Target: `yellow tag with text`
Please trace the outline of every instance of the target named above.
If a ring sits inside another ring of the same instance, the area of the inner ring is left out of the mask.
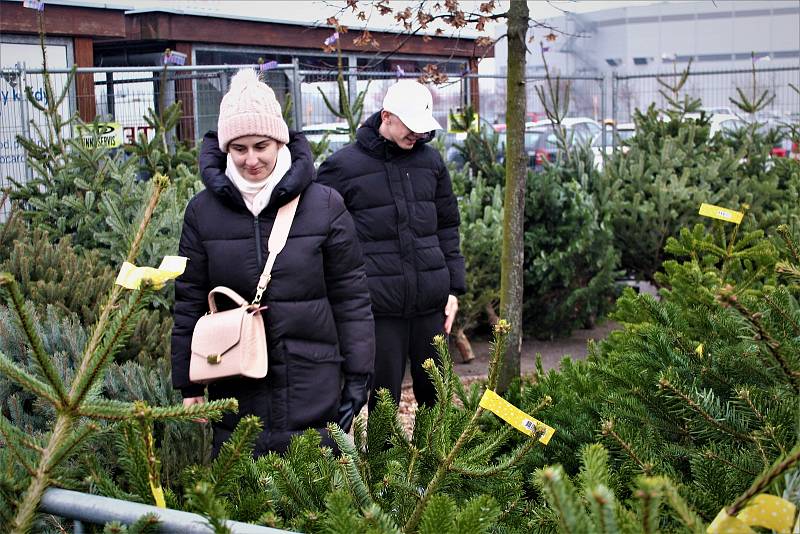
[[[704,203],[701,205],[698,213],[703,216],[733,223],[739,225],[743,219],[744,213],[735,211],[726,208]]]
[[[755,534],[750,527],[755,526],[766,528],[782,534],[788,534],[791,530],[796,509],[795,505],[777,496],[765,494],[761,494],[753,498],[747,506],[734,517],[728,515],[726,509],[721,510],[715,519],[707,529],[707,534]]]
[[[526,435],[532,436],[536,433],[540,442],[545,445],[547,445],[555,432],[555,429],[530,416],[501,397],[491,390],[487,389],[480,401],[480,406],[492,412],[505,421]]]
[[[129,262],[124,262],[115,283],[129,289],[139,289],[143,281],[147,280],[151,282],[157,290],[162,288],[167,281],[173,279],[183,274],[188,258],[179,256],[165,256],[158,268],[146,267],[137,267]]]

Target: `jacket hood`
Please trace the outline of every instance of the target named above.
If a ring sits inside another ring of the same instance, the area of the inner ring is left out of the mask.
[[[290,131],[288,147],[291,154],[291,167],[276,186],[264,211],[279,208],[304,191],[313,180],[314,174],[313,158],[309,143],[302,133]],[[209,131],[203,138],[199,160],[199,164],[202,181],[207,190],[217,196],[224,202],[243,210],[247,209],[241,194],[225,173],[227,155],[219,149],[217,132]]]
[[[403,149],[393,142],[386,139],[379,133],[379,128],[381,123],[380,110],[369,117],[357,131],[356,136],[357,143],[367,152],[376,157],[387,159],[402,156],[421,149],[424,145],[432,140],[434,136],[430,134],[418,140],[410,150]]]

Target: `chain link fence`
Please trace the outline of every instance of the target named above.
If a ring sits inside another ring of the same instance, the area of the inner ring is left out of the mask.
[[[194,66],[90,68],[77,69],[74,82],[68,86],[69,70],[50,70],[49,75],[56,98],[66,89],[65,99],[57,108],[63,117],[78,113],[82,121],[96,120],[120,124],[123,143],[129,143],[140,135],[152,136],[153,131],[144,118],[150,108],[157,111],[181,100],[183,115],[172,139],[194,143],[205,131],[216,128],[219,104],[233,74],[242,67],[263,68],[251,65]],[[346,122],[329,108],[339,109],[339,85],[336,71],[301,70],[296,63],[276,65],[263,72],[263,78],[274,90],[285,110],[290,127],[304,130],[312,140],[318,140],[327,132],[333,150],[349,141]],[[704,106],[717,112],[738,112],[729,99],[738,97],[737,86],[749,95],[767,91],[776,97],[759,118],[798,122],[800,118],[800,95],[789,86],[800,87],[800,67],[775,67],[752,70],[692,72],[680,93],[702,99]],[[620,122],[630,122],[635,109],[666,105],[659,79],[672,84],[682,73],[678,71],[664,74],[560,77],[561,88],[568,87],[568,116]],[[17,141],[17,136],[36,139],[36,129],[46,134],[44,113],[25,98],[25,86],[39,106],[48,104],[42,71],[18,65],[11,69],[3,69],[0,84],[0,188],[9,186],[8,176],[22,182],[30,177],[31,169],[26,164],[24,151]],[[502,128],[505,122],[506,80],[504,76],[465,75],[450,77],[446,83],[431,87],[435,104],[434,115],[441,124],[448,124],[448,111],[461,111],[467,104],[476,103],[481,121]],[[389,85],[398,79],[398,72],[343,72],[343,83],[353,102],[357,94],[364,92],[362,120],[380,109],[383,95]],[[542,75],[526,77],[527,121],[545,119],[544,108],[536,91],[538,86],[549,92],[548,80]],[[63,135],[79,135],[73,127]],[[450,135],[449,142],[458,141]],[[402,75],[413,78],[418,74]]]

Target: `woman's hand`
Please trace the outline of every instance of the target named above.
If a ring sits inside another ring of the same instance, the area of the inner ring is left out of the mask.
[[[447,335],[450,334],[455,317],[458,310],[458,302],[457,297],[453,295],[449,295],[447,303],[444,311],[445,317],[444,330]]]
[[[183,399],[183,406],[187,408],[194,405],[204,404],[206,402],[204,396],[199,396],[197,397],[189,397]],[[193,419],[194,422],[203,423],[207,423],[209,419],[202,418]]]

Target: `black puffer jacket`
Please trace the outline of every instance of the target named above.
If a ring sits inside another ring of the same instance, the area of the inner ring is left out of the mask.
[[[425,143],[429,140],[418,141],[411,150],[404,150],[379,135],[380,113],[375,113],[357,131],[357,142],[345,147],[327,159],[319,168],[317,181],[334,188],[341,193],[353,218],[363,249],[373,309],[375,316],[413,317],[444,310],[448,294],[460,295],[465,291],[465,268],[459,245],[459,212],[448,172],[439,152]]]
[[[188,381],[191,336],[197,320],[207,311],[207,292],[217,285],[229,287],[249,301],[254,297],[257,280],[267,260],[267,242],[279,207],[302,193],[286,245],[274,264],[271,281],[261,303],[268,306],[265,316],[269,349],[268,377],[260,379],[235,378],[209,385],[209,398],[236,397],[239,401],[239,414],[227,414],[215,427],[215,446],[219,446],[245,413],[261,416],[266,426],[256,445],[256,455],[269,450],[284,451],[292,434],[311,428],[321,428],[337,418],[343,374],[368,375],[374,371],[374,326],[362,257],[352,220],[336,190],[312,182],[314,169],[309,144],[301,134],[290,134],[291,167],[276,187],[266,208],[255,218],[246,207],[240,193],[224,173],[226,155],[219,150],[216,134],[211,132],[204,138],[199,165],[206,189],[193,197],[186,210],[179,254],[189,257],[185,273],[177,279],[172,340],[172,383],[187,397],[202,395],[203,387]]]

